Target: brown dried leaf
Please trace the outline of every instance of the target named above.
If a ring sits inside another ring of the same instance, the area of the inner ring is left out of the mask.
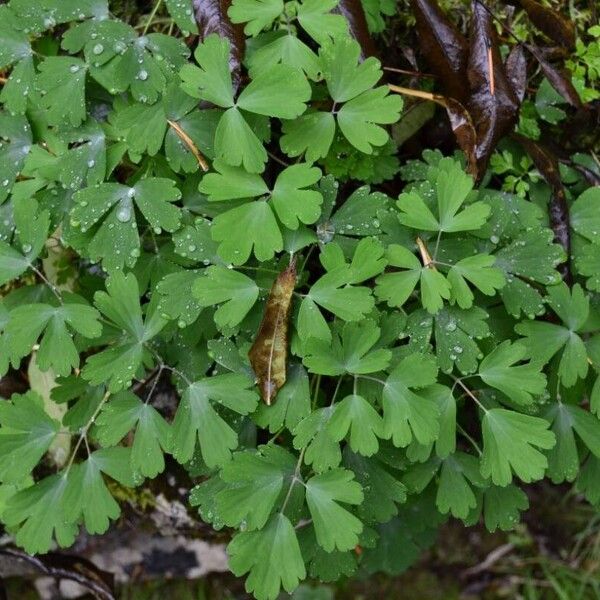
[[[371,56],[377,57],[377,51],[374,43],[368,28],[367,22],[363,7],[360,0],[340,0],[337,6],[333,9],[332,13],[337,13],[342,15],[347,19],[350,33],[358,42],[361,48],[361,61]]]
[[[250,362],[257,378],[261,395],[266,404],[270,406],[278,391],[284,384],[286,380],[289,318],[292,302],[292,296],[296,281],[296,262],[292,260],[289,266],[281,272],[273,284],[267,302],[264,315],[255,340],[249,352]]]
[[[539,48],[534,45],[528,44],[525,48],[532,54],[539,64],[544,74],[552,86],[568,103],[577,108],[582,108],[582,103],[578,93],[572,83],[570,73],[564,69],[560,69],[551,64],[545,57]]]
[[[464,103],[468,97],[467,76],[466,72],[468,51],[468,44],[464,37],[442,11],[435,0],[411,0],[411,5],[415,14],[421,52],[431,69],[441,81],[446,94]]]
[[[546,7],[534,0],[519,0],[521,6],[525,11],[535,27],[544,33],[557,44],[569,49],[575,48],[575,29],[573,23],[558,12],[550,8]]]
[[[522,45],[518,44],[512,48],[505,62],[505,68],[512,90],[520,104],[525,96],[527,84],[527,59]]]
[[[241,67],[245,49],[245,38],[242,26],[233,24],[227,14],[232,0],[193,0],[195,18],[198,25],[201,41],[214,32],[229,40],[231,48],[230,59],[230,66],[234,88],[238,89],[241,82]]]
[[[467,171],[476,179],[478,174],[475,154],[476,142],[476,134],[470,114],[461,103],[457,100],[428,92],[403,87],[390,84],[388,86],[392,92],[420,98],[434,102],[444,107],[449,118],[450,124],[459,146],[465,154],[467,159]]]
[[[571,242],[569,209],[566,198],[566,193],[560,175],[558,159],[550,150],[538,142],[516,133],[513,137],[522,145],[533,161],[536,167],[551,188],[552,192],[549,208],[550,225],[554,233],[556,242],[562,245],[567,255],[567,262],[560,268],[563,279],[570,283],[572,279],[569,262],[571,254]]]
[[[491,17],[487,9],[475,0],[472,4],[472,14],[468,73],[471,95],[469,100],[468,109],[473,119],[477,136],[476,158],[480,177],[485,173],[491,155],[500,139],[512,130],[517,120],[520,105],[506,74],[501,58],[495,29],[492,24]]]

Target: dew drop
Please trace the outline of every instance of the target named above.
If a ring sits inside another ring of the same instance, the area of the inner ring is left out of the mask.
[[[117,219],[121,222],[125,223],[131,220],[131,211],[129,207],[121,207],[118,211],[116,215]]]
[[[102,44],[96,44],[93,48],[93,50],[92,50],[95,55],[99,55],[100,54],[104,51],[104,48]]]

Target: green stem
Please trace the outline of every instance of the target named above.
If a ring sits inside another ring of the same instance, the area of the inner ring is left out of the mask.
[[[86,437],[89,430],[104,405],[107,401],[111,394],[110,392],[106,392],[96,409],[86,424],[81,431],[80,436],[72,452],[68,463],[65,470],[65,478],[69,472],[79,448],[84,440],[85,439],[87,446],[87,441]]]
[[[147,21],[142,32],[142,36],[146,35],[147,32],[160,6],[162,2],[162,0],[157,0],[157,1],[152,11],[149,16]]]

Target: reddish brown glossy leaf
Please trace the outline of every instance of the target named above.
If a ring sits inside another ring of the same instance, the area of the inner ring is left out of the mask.
[[[361,60],[373,56],[377,57],[377,51],[374,43],[368,28],[367,22],[363,7],[360,0],[340,0],[337,6],[332,12],[343,15],[348,21],[350,34],[359,42],[361,49]]]
[[[432,101],[444,107],[449,118],[450,124],[459,146],[465,154],[467,159],[467,170],[475,179],[478,176],[477,163],[475,155],[476,141],[476,135],[472,120],[470,115],[463,105],[457,100],[428,92],[403,87],[390,84],[388,87],[393,92]]]
[[[476,157],[478,165],[478,172],[480,177],[485,173],[490,157],[500,139],[512,130],[518,118],[519,103],[506,74],[499,50],[495,29],[492,24],[490,13],[476,0],[472,5],[472,12],[468,74],[471,94],[468,105],[468,110],[472,117],[477,135]]]
[[[249,352],[250,362],[258,381],[258,385],[263,399],[267,405],[271,404],[280,388],[284,385],[286,380],[289,318],[292,302],[292,296],[296,281],[296,271],[295,262],[293,259],[288,268],[281,272],[273,284],[267,302],[264,315],[255,340]]]
[[[564,280],[570,283],[572,278],[570,267],[571,244],[569,208],[567,203],[565,190],[560,175],[558,159],[551,151],[540,143],[515,133],[514,138],[518,140],[534,162],[535,166],[551,188],[552,192],[549,208],[549,214],[551,227],[554,232],[556,242],[561,244],[567,255],[567,260],[560,270]]]
[[[518,44],[512,48],[505,62],[505,69],[513,92],[520,104],[525,96],[527,84],[527,59],[522,45]]]
[[[194,11],[200,34],[200,39],[203,40],[212,33],[216,33],[220,36],[228,39],[231,45],[230,64],[233,82],[236,89],[239,87],[241,80],[241,66],[245,49],[245,38],[242,26],[233,24],[229,18],[227,12],[231,4],[231,0],[193,0]]]
[[[525,47],[535,58],[539,64],[544,74],[552,86],[568,103],[577,108],[582,108],[582,103],[578,93],[571,82],[571,76],[566,70],[557,68],[548,61],[543,54],[540,49],[533,45],[529,44]]]
[[[439,79],[446,94],[462,102],[467,101],[468,93],[467,76],[466,72],[468,52],[468,44],[464,37],[442,11],[435,0],[411,0],[411,5],[415,14],[421,52],[431,69]]]
[[[571,21],[567,19],[558,12],[550,8],[546,7],[534,0],[519,0],[520,4],[525,11],[535,27],[544,33],[557,44],[570,49],[575,47],[575,28]]]

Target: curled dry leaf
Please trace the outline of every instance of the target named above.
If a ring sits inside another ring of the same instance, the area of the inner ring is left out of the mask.
[[[273,284],[267,302],[264,315],[255,340],[249,352],[250,362],[257,378],[261,395],[266,404],[270,406],[278,391],[284,384],[286,380],[289,318],[292,302],[292,297],[296,281],[296,271],[295,260],[292,260],[287,268],[281,272]]]
[[[468,51],[468,44],[464,37],[442,11],[435,0],[411,0],[411,5],[415,14],[421,52],[432,70],[439,79],[442,84],[446,94],[464,103],[468,97],[468,89],[465,83],[467,79],[466,74]]]
[[[337,6],[332,12],[343,15],[347,19],[350,33],[358,42],[361,48],[361,60],[373,56],[377,56],[377,51],[369,30],[364,10],[360,0],[340,0]]]
[[[513,137],[522,145],[533,161],[538,170],[550,187],[552,192],[549,208],[550,224],[555,236],[555,240],[564,248],[568,260],[560,268],[563,279],[570,283],[572,278],[569,261],[571,254],[570,219],[566,193],[560,175],[558,158],[547,148],[538,142],[516,133]]]
[[[479,175],[485,173],[491,155],[499,140],[513,129],[518,117],[518,112],[520,104],[507,77],[501,57],[496,36],[489,11],[475,0],[472,4],[472,14],[468,68],[468,76],[471,94],[468,105],[468,109],[472,117],[477,135],[476,155]]]
[[[527,44],[525,48],[532,54],[539,64],[544,74],[552,86],[568,103],[577,108],[582,108],[582,103],[579,95],[572,83],[570,73],[564,69],[560,69],[551,64],[545,57],[540,49],[534,45]]]
[[[216,33],[221,37],[227,38],[230,43],[230,65],[233,83],[236,91],[241,82],[241,67],[245,49],[245,38],[242,26],[233,24],[228,16],[228,10],[231,4],[231,0],[193,0],[194,11],[200,34],[200,39],[203,40],[212,33]]]
[[[388,87],[393,92],[420,98],[434,102],[445,108],[449,119],[452,130],[456,138],[458,144],[465,154],[467,159],[467,170],[476,180],[478,175],[477,166],[477,162],[475,154],[476,142],[476,134],[470,114],[461,103],[457,100],[428,92],[403,87],[390,84]]]
[[[544,33],[557,44],[566,48],[571,49],[575,47],[575,30],[572,22],[564,17],[558,12],[550,8],[546,7],[534,0],[519,0],[520,5],[525,11],[535,27]]]

